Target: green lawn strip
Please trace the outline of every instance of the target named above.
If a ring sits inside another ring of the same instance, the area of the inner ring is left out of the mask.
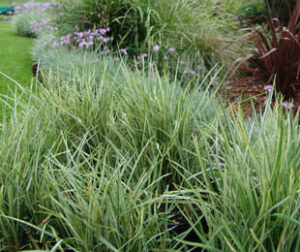
[[[23,4],[24,3],[29,2],[29,0],[0,0],[0,7],[4,7],[15,6],[19,4]],[[39,0],[35,2],[48,2],[46,1],[50,2],[50,0]]]
[[[30,0],[26,1],[28,0],[10,0],[12,1],[8,0],[1,0],[0,3],[0,7],[9,7],[14,5],[12,4],[17,4],[27,2]]]
[[[8,19],[10,19],[10,16],[6,15],[1,15],[0,13],[0,22],[4,20],[5,21]]]
[[[11,2],[8,0],[2,0],[0,3],[0,7],[7,7],[12,6],[12,2]]]
[[[24,87],[29,87],[31,82],[32,76],[32,60],[30,54],[30,50],[33,44],[33,40],[29,38],[23,37],[18,36],[13,33],[11,27],[11,23],[7,22],[0,22],[0,72],[2,72],[14,79]],[[14,90],[15,84],[11,81],[4,77],[5,76],[0,75],[0,93],[6,95],[11,95],[10,90]],[[1,104],[1,108],[0,115],[2,114],[3,104]]]

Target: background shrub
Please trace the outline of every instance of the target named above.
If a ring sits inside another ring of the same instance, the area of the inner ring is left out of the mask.
[[[288,25],[289,19],[296,4],[296,0],[291,0],[287,1],[283,0],[258,0],[248,1],[242,0],[238,1],[234,0],[224,0],[224,8],[231,6],[228,9],[228,11],[233,13],[238,16],[240,20],[243,25],[247,24],[254,24],[266,22],[266,18],[274,17],[278,18],[286,27]]]
[[[149,53],[149,49],[158,44],[161,49],[161,59],[165,56],[168,48],[174,48],[180,58],[193,59],[191,65],[196,66],[203,63],[203,70],[213,66],[218,62],[227,63],[231,58],[235,47],[231,48],[231,53],[227,54],[229,51],[229,41],[233,42],[233,37],[227,32],[236,29],[232,23],[232,18],[223,9],[221,4],[211,1],[184,1],[180,0],[172,1],[168,0],[158,1],[147,1],[143,0],[135,1],[128,0],[124,1],[115,0],[111,1],[96,0],[90,1],[78,0],[64,2],[64,15],[61,16],[58,22],[59,29],[63,36],[76,30],[74,29],[84,30],[90,28],[101,28],[110,27],[110,36],[114,38],[113,45],[122,48],[126,48],[131,56],[136,56],[142,53]],[[192,55],[200,56],[194,59]]]
[[[51,21],[56,17],[54,12],[58,10],[59,5],[53,1],[52,2],[42,1],[36,2],[32,0],[31,1],[21,4],[15,7],[15,14],[12,19],[13,29],[15,33],[21,36],[33,37],[35,38],[41,33],[43,29],[47,29],[47,31],[57,29],[51,25]]]
[[[42,18],[34,12],[28,12],[24,13],[20,13],[13,17],[12,21],[13,25],[13,29],[15,33],[21,36],[32,37],[36,37],[37,34],[34,32],[31,26],[31,23],[34,22],[41,22]]]
[[[298,26],[300,14],[300,2],[298,2],[289,20],[289,24],[286,28],[281,22],[270,19],[268,21],[267,29],[263,30],[253,29],[250,38],[253,41],[256,48],[253,53],[242,59],[236,61],[236,66],[231,68],[235,68],[231,73],[229,77],[233,77],[232,76],[238,68],[244,75],[229,83],[228,86],[233,88],[228,92],[242,94],[248,96],[252,95],[261,96],[255,98],[260,100],[264,98],[264,94],[271,92],[273,83],[275,84],[275,90],[281,93],[287,102],[293,100],[294,104],[291,103],[290,106],[298,108],[300,102],[299,77],[299,71],[300,63],[298,55],[300,54],[300,39]],[[248,64],[244,64],[246,60]]]

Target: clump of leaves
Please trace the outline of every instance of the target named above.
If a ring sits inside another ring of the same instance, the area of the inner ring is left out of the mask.
[[[275,90],[282,95],[284,100],[293,100],[295,108],[299,107],[300,103],[300,31],[299,27],[300,5],[300,1],[297,1],[287,27],[284,26],[279,20],[275,18],[267,20],[266,26],[264,30],[256,28],[250,29],[249,38],[253,41],[255,48],[252,53],[243,58],[237,59],[226,75],[227,79],[232,80],[232,77],[236,76],[234,80],[224,86],[229,90],[229,94],[248,96],[259,96],[255,98],[260,101],[266,95],[269,86],[275,84]]]

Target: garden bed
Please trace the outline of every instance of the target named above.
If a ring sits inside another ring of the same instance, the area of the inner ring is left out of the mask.
[[[23,38],[13,36],[8,30],[8,24],[0,24],[5,30],[2,55],[5,60],[1,67],[26,87],[12,81],[13,89],[1,96],[4,109],[0,136],[0,251],[38,250],[43,251],[270,251],[300,251],[299,221],[300,153],[299,110],[296,106],[293,88],[298,85],[296,66],[300,63],[291,56],[283,59],[286,47],[280,48],[277,44],[292,43],[285,33],[275,34],[288,31],[281,25],[269,30],[240,29],[239,9],[247,16],[247,1],[230,0],[204,1],[163,0],[147,1],[91,1],[81,0],[74,2],[30,2],[18,6],[12,21],[14,33],[35,38],[31,53],[35,63],[33,71],[42,81],[43,85],[35,81],[17,79],[15,57],[25,65],[30,77],[32,64],[20,58],[21,52],[16,51]],[[299,31],[291,28],[287,34],[297,40]],[[276,81],[275,74],[296,82]],[[298,50],[297,43],[293,43],[293,52]],[[249,52],[248,48],[255,46],[259,49]],[[274,74],[274,66],[279,70]]]

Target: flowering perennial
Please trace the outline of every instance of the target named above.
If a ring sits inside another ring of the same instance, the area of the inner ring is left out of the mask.
[[[20,5],[15,6],[15,8],[14,10],[16,13],[21,12],[29,12],[33,10],[37,11],[40,14],[45,12],[49,10],[49,9],[53,9],[54,7],[58,7],[62,5],[58,3],[54,0],[53,0],[50,2],[41,3],[30,0],[30,1]]]

